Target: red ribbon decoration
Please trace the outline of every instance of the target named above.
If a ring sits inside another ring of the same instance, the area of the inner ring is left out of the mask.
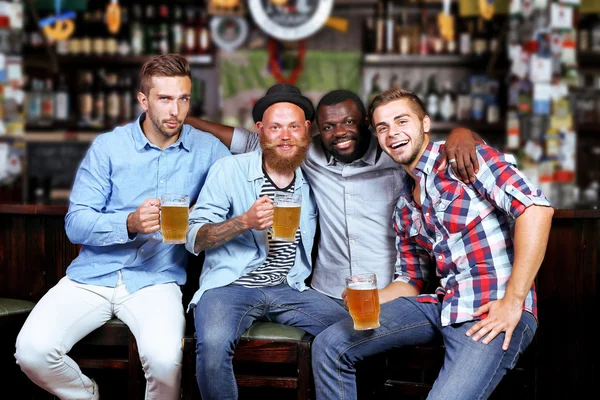
[[[278,83],[284,83],[294,85],[303,71],[304,63],[304,58],[306,51],[305,44],[305,40],[301,40],[298,42],[297,61],[296,65],[292,70],[288,77],[283,76],[278,60],[279,55],[277,43],[274,39],[270,38],[267,45],[268,53],[268,61],[270,69],[273,75]]]

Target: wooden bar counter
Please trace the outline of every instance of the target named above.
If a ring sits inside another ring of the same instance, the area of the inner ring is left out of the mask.
[[[599,352],[600,337],[594,327],[596,323],[595,318],[600,314],[598,296],[598,280],[600,269],[598,250],[600,246],[600,210],[557,210],[554,215],[553,223],[546,256],[536,281],[539,307],[539,326],[533,348],[534,370],[528,383],[534,399],[567,399],[584,398],[587,393],[595,393],[599,362],[596,356]],[[10,297],[37,301],[63,276],[68,265],[78,252],[80,246],[72,245],[64,233],[64,218],[67,206],[23,205],[0,205],[0,297]],[[197,270],[189,279],[197,285]]]

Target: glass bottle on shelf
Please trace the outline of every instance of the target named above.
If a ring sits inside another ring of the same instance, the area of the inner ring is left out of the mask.
[[[459,47],[459,53],[464,56],[468,56],[472,54],[472,47],[473,25],[473,21],[464,18],[461,20],[463,28],[460,34]]]
[[[46,79],[42,86],[41,112],[40,125],[45,126],[50,126],[53,124],[54,116],[54,102],[53,83],[51,79]]]
[[[398,29],[398,47],[399,53],[403,55],[407,55],[411,53],[411,31],[407,24],[408,24],[407,11],[406,9],[403,9],[401,15],[401,23]]]
[[[106,125],[111,127],[117,125],[119,121],[121,103],[120,102],[118,87],[118,75],[115,73],[108,73],[106,76],[106,85],[107,89],[105,110],[106,108]]]
[[[444,91],[442,92],[440,104],[440,116],[442,121],[452,121],[456,119],[456,98],[455,94],[452,89],[452,85],[450,81],[446,81],[444,85]]]
[[[379,81],[380,77],[379,73],[376,73],[372,76],[371,81],[371,85],[368,96],[367,105],[368,106],[369,106],[374,98],[382,91],[380,85]]]
[[[56,87],[55,98],[55,112],[54,117],[56,121],[61,122],[67,122],[70,118],[70,98],[68,86],[67,86],[64,73],[59,76],[58,82]]]
[[[429,41],[427,21],[427,11],[424,7],[421,10],[421,21],[419,37],[419,47],[418,47],[420,55],[425,55],[429,54]]]
[[[460,121],[467,121],[471,119],[472,111],[472,101],[469,84],[469,81],[465,79],[460,83],[459,88],[459,92],[457,98],[457,119]]]
[[[475,37],[473,41],[473,51],[476,56],[483,56],[487,53],[488,49],[487,48],[488,40],[485,28],[484,20],[480,17],[477,24],[477,29]]]
[[[151,4],[147,4],[145,10],[144,30],[145,32],[144,39],[145,37],[145,47],[146,53],[151,54],[158,54],[159,50],[157,37],[158,35],[158,28],[156,18],[156,11],[155,6]]]
[[[95,128],[103,128],[105,125],[106,96],[105,89],[105,84],[106,74],[104,70],[100,69],[97,74],[95,81],[95,86],[93,96],[93,102],[94,106],[92,112],[92,123]]]
[[[440,97],[439,93],[437,89],[437,84],[436,80],[435,75],[431,75],[428,81],[428,85],[426,105],[427,113],[432,121],[438,121],[440,117]]]
[[[80,80],[80,88],[78,97],[79,121],[79,125],[83,127],[88,127],[91,123],[92,117],[93,101],[93,97],[92,90],[94,78],[92,72],[88,70],[81,73]]]
[[[375,53],[383,53],[384,49],[385,35],[385,22],[383,12],[384,14],[383,4],[383,0],[378,0],[378,8],[376,22],[376,32]]]
[[[28,124],[32,126],[38,125],[41,116],[41,112],[42,94],[40,84],[42,82],[37,79],[33,78],[30,82],[29,89],[27,93],[27,97],[26,118]]]
[[[201,11],[200,13],[199,22],[197,26],[197,33],[198,37],[197,42],[198,47],[197,50],[199,54],[207,54],[211,53],[212,40],[210,34],[208,18],[206,12]]]
[[[396,48],[395,42],[396,44],[395,29],[395,22],[393,16],[393,3],[388,2],[387,13],[387,17],[385,23],[385,39],[386,47],[385,49],[387,53],[394,53]]]
[[[194,19],[195,15],[194,9],[192,7],[188,7],[186,11],[185,41],[185,51],[187,54],[191,54],[195,53],[196,49],[196,45],[197,39],[195,29],[195,23]]]
[[[132,10],[132,17],[130,29],[130,36],[132,53],[135,55],[139,55],[144,54],[145,48],[145,38],[144,29],[142,23],[142,7],[138,4],[134,4]]]
[[[168,8],[166,4],[162,4],[159,8],[159,21],[158,28],[156,33],[157,37],[157,46],[159,54],[165,54],[169,53],[169,33],[168,22],[169,24],[168,15]]]
[[[131,78],[127,75],[123,75],[120,80],[121,80],[120,87],[120,120],[123,122],[129,122],[133,119],[132,110],[132,95]]]
[[[173,12],[173,18],[171,24],[171,48],[174,53],[182,53],[184,46],[184,36],[183,15],[183,11],[181,6],[175,5]]]

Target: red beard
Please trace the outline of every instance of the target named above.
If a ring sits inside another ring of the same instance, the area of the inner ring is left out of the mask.
[[[300,141],[288,141],[284,144],[295,146],[293,153],[285,156],[281,156],[276,147],[284,142],[279,141],[267,142],[261,139],[260,143],[263,153],[264,161],[268,166],[279,172],[284,173],[294,171],[305,159],[311,143],[309,135],[306,135],[306,138]]]

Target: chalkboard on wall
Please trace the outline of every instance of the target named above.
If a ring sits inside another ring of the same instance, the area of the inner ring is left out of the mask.
[[[51,189],[71,189],[77,170],[91,143],[72,142],[74,143],[62,142],[58,143],[29,143],[27,147],[27,164],[28,176],[30,179],[35,178],[42,180],[49,179]]]

